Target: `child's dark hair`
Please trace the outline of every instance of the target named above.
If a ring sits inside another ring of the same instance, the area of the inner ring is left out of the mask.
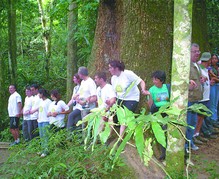
[[[121,71],[124,71],[125,70],[125,66],[123,62],[118,60],[110,60],[109,63],[110,66],[114,68],[118,67],[117,68]]]
[[[163,84],[166,80],[166,75],[164,71],[162,71],[158,70],[158,71],[153,72],[151,76],[151,78],[156,78],[159,79]]]
[[[55,89],[51,91],[51,95],[52,95],[57,99],[55,104],[57,105],[58,101],[61,99],[61,95],[59,94],[58,90]]]
[[[39,89],[39,85],[37,84],[33,84],[29,87],[36,89]]]
[[[107,77],[107,76],[105,72],[98,72],[98,74],[97,72],[95,76],[97,76],[98,78],[102,78],[106,83]]]
[[[40,89],[39,89],[38,93],[43,95],[45,97],[49,97],[49,93],[47,92],[48,91],[42,88]]]

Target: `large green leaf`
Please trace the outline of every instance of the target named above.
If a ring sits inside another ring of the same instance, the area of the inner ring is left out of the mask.
[[[100,116],[96,116],[95,121],[94,119],[93,129],[92,133],[93,131],[92,135],[93,134],[92,138],[93,136],[92,152],[94,149],[94,147],[96,143],[97,137],[99,133],[100,122],[102,119],[102,117]]]
[[[144,147],[144,135],[143,128],[144,124],[142,123],[141,123],[136,127],[135,132],[135,142],[137,149],[137,150],[139,154],[141,159],[142,159],[143,155]]]
[[[155,122],[151,122],[152,129],[156,139],[158,142],[159,143],[164,147],[166,147],[166,139],[165,134],[163,130],[159,124]]]

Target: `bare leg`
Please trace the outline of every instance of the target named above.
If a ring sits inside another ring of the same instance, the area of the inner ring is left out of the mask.
[[[10,129],[10,133],[11,132],[13,137],[15,141],[19,138],[19,129],[17,128],[15,129]]]
[[[123,138],[124,132],[126,128],[126,126],[122,125],[120,127],[120,137]]]
[[[195,131],[194,135],[195,134],[199,133],[202,126],[203,120],[204,120],[204,116],[200,115],[198,115],[197,125],[196,126]]]

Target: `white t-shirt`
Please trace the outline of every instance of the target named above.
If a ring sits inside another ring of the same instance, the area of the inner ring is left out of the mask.
[[[43,101],[38,97],[40,96],[36,95],[32,97],[32,110],[38,109],[39,107],[40,102]],[[31,114],[31,120],[37,120],[38,118],[38,111],[34,112],[36,113]]]
[[[208,70],[207,68],[201,68],[200,67],[202,76],[207,78],[207,81],[202,84],[203,88],[203,99],[200,101],[204,102],[202,101],[206,101],[210,100],[210,81],[209,77]]]
[[[48,113],[51,112],[59,112],[59,113],[63,111],[67,111],[69,110],[69,106],[62,100],[58,101],[57,105],[56,102],[57,101],[53,101],[50,105],[49,108]],[[51,117],[53,116],[48,117],[50,118],[50,124],[53,124],[58,127],[64,127],[65,125],[64,121],[65,115],[66,114],[59,114],[55,117]]]
[[[49,107],[51,103],[51,100],[47,98],[48,99],[42,100],[41,101],[39,105],[39,112],[38,119],[38,123],[44,122],[48,122],[50,121],[48,116],[47,118],[47,116]]]
[[[23,110],[23,113],[27,113],[26,112],[31,110],[32,104],[32,98],[34,97],[30,96],[31,97],[26,96],[25,99]],[[27,115],[23,115],[23,120],[31,120],[31,116],[30,118],[31,115],[29,114],[25,114]]]
[[[22,100],[20,94],[19,94],[15,91],[14,93],[10,95],[8,102],[8,111],[9,117],[16,117],[16,115],[20,113],[18,103],[22,102]]]
[[[139,77],[133,72],[129,70],[125,70],[121,72],[120,76],[113,75],[111,79],[111,83],[116,93],[118,99],[124,100],[128,100],[139,101],[140,97],[140,92],[137,86],[141,81],[142,79]],[[133,82],[134,84],[134,85],[130,90],[129,88]]]
[[[79,91],[80,85],[76,85],[78,86],[75,86],[73,90],[73,94],[72,97],[79,93]],[[73,104],[73,110],[76,109],[76,108]],[[74,101],[73,100],[73,102],[74,102]]]
[[[82,80],[79,90],[79,98],[85,100],[89,97],[92,96],[96,95],[96,85],[94,81],[90,77],[86,80]],[[81,105],[77,103],[75,107],[75,109],[77,109],[82,110],[82,106]],[[94,103],[92,104],[89,105],[91,106],[95,106]]]
[[[97,89],[98,106],[98,108],[105,108],[107,107],[106,100],[108,100],[112,98],[116,97],[116,94],[114,90],[113,89],[112,85],[108,84],[107,84],[101,89],[99,86]]]

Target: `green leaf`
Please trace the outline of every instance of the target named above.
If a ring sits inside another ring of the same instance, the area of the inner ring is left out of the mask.
[[[143,155],[144,147],[144,138],[143,125],[145,124],[141,123],[136,127],[135,132],[135,141],[137,149],[141,159],[142,159]]]
[[[101,122],[102,118],[101,116],[97,116],[94,121],[93,130],[93,138],[92,151],[94,150],[94,146],[96,142],[98,134],[99,134],[100,120]]]
[[[148,162],[149,162],[153,155],[152,145],[151,144],[152,140],[153,139],[150,138],[146,139],[145,144],[145,149],[143,154],[144,160],[145,167],[146,166],[148,166]]]
[[[101,142],[104,143],[106,142],[110,135],[111,128],[109,124],[107,123],[105,123],[105,127],[104,131],[99,134]]]
[[[159,124],[155,122],[151,122],[152,129],[156,139],[158,142],[159,143],[164,147],[166,148],[166,139],[165,134],[163,130]]]

